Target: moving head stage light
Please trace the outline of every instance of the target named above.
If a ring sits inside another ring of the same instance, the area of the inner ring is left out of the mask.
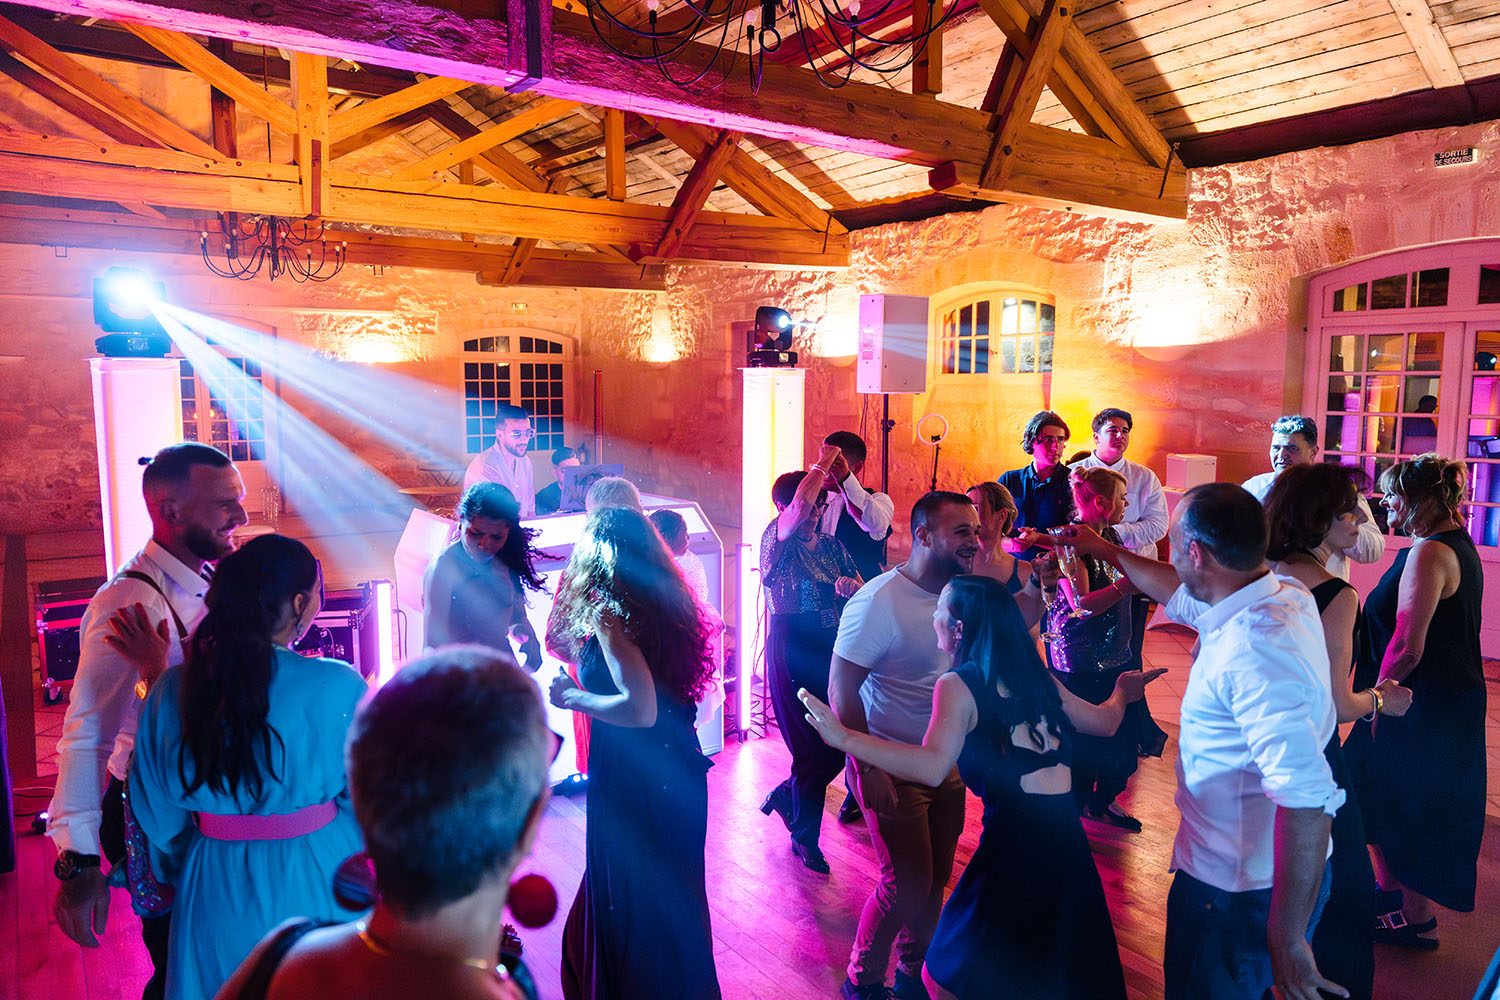
[[[790,350],[794,323],[787,311],[778,307],[762,306],[757,309],[754,326],[747,336],[746,366],[751,368],[760,367],[796,367],[798,360],[797,353]]]
[[[111,267],[93,281],[93,300],[94,320],[106,335],[96,339],[95,347],[105,357],[165,357],[171,350],[171,342],[154,312],[153,305],[165,298],[165,285],[151,279],[146,273],[132,268]]]

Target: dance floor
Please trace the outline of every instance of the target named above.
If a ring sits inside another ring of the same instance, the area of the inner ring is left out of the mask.
[[[784,1000],[836,997],[860,906],[873,884],[875,868],[863,825],[839,826],[833,818],[843,790],[829,793],[823,845],[834,873],[824,877],[806,870],[791,853],[781,824],[758,813],[760,799],[784,775],[789,757],[773,729],[770,738],[730,744],[710,773],[708,875],[718,969],[725,996],[734,1000]],[[51,915],[53,851],[44,839],[28,833],[20,835],[20,871],[0,877],[0,999],[135,1000],[148,971],[127,898],[117,891],[103,948],[81,949],[63,937]],[[1174,738],[1164,760],[1144,760],[1125,801],[1146,826],[1135,836],[1089,824],[1089,832],[1114,920],[1131,1000],[1161,997],[1162,942],[1171,840],[1177,818],[1172,802]],[[1384,1000],[1469,1000],[1500,938],[1500,824],[1491,817],[1481,861],[1479,908],[1472,915],[1442,914],[1442,947],[1432,954],[1377,948],[1377,995]],[[534,855],[522,870],[540,872],[552,880],[567,906],[581,879],[584,835],[583,799],[553,799]],[[562,912],[550,927],[524,932],[527,959],[547,1000],[557,999]],[[978,843],[980,809],[972,797],[955,879]],[[1175,738],[1175,698],[1163,687],[1159,712]],[[1186,679],[1186,665],[1165,649],[1159,659],[1170,668],[1174,688]]]

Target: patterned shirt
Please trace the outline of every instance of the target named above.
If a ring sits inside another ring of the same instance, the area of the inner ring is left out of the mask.
[[[819,613],[827,616],[829,627],[836,625],[844,600],[835,594],[834,585],[839,577],[857,577],[858,571],[845,545],[829,534],[815,534],[815,545],[810,549],[794,536],[783,541],[777,538],[777,521],[773,520],[763,534],[760,549],[761,581],[771,614]]]

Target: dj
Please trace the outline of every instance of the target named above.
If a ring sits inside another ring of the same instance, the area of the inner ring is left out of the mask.
[[[542,488],[535,494],[535,513],[540,517],[558,512],[562,503],[562,486],[565,468],[576,467],[581,464],[578,453],[575,449],[563,446],[554,450],[551,456],[551,460],[555,481]]]
[[[505,487],[518,502],[521,517],[530,518],[536,514],[533,466],[527,454],[535,434],[526,411],[520,407],[501,402],[496,415],[496,443],[476,456],[467,467],[463,482],[465,491],[477,483],[484,482],[497,483]]]
[[[545,584],[533,565],[537,553],[530,543],[536,531],[519,526],[519,505],[510,491],[498,483],[480,482],[466,489],[457,508],[460,536],[431,563],[424,580],[425,647],[432,648],[458,643],[479,643],[513,655],[512,640],[519,644],[529,670],[536,671],[542,663],[540,643],[526,616],[525,589],[542,590]]]

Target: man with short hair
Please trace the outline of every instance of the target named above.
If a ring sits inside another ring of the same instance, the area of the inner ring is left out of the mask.
[[[919,746],[929,725],[935,681],[952,666],[938,645],[932,622],[942,588],[956,575],[969,572],[979,548],[979,515],[964,494],[938,491],[923,495],[911,513],[912,551],[907,562],[867,582],[844,607],[830,669],[830,705],[840,721],[851,729]],[[893,941],[899,951],[894,994],[899,998],[927,998],[920,971],[936,924],[963,824],[965,791],[956,770],[936,789],[896,778],[850,757],[849,762],[881,871],[879,883],[864,905],[841,994],[845,1000],[886,997],[884,977]]]
[[[1254,496],[1234,484],[1215,482],[1190,489],[1179,505],[1170,529],[1171,564],[1156,562],[1109,543],[1080,525],[1062,535],[1081,552],[1112,561],[1136,587],[1164,604],[1172,619],[1198,629],[1199,645],[1182,703],[1176,802],[1181,818],[1172,853],[1175,878],[1169,895],[1165,956],[1166,1000],[1259,1000],[1275,985],[1281,996],[1312,1000],[1320,989],[1347,995],[1319,974],[1309,942],[1329,889],[1330,818],[1345,801],[1322,752],[1337,727],[1322,626],[1312,595],[1293,579],[1276,577],[1266,564],[1267,525]]]
[[[1074,514],[1069,468],[1061,461],[1071,434],[1067,424],[1054,411],[1042,410],[1027,422],[1020,446],[1033,459],[1027,466],[1001,473],[996,480],[1011,493],[1018,510],[1015,527],[1021,530],[1018,538],[1006,540],[1002,543],[1008,551],[1022,559],[1031,560],[1042,550],[1035,543],[1035,536],[1051,528],[1067,524]]]
[[[101,868],[101,855],[115,868],[124,864],[123,784],[133,749],[139,706],[137,666],[112,644],[111,618],[123,610],[145,618],[166,642],[168,665],[182,662],[184,641],[205,614],[206,565],[233,551],[233,531],[247,522],[242,479],[228,456],[208,445],[187,441],[161,449],[146,466],[143,476],[143,492],[152,527],[151,539],[93,596],[80,623],[80,656],[58,751],[58,779],[49,809],[48,833],[60,852],[54,874],[61,880],[53,909],[61,930],[82,945],[96,947],[105,928],[109,904],[109,887]],[[142,993],[146,1000],[163,996],[169,916],[142,919],[142,935],[156,971]]]
[[[841,430],[826,435],[823,443],[840,449],[825,477],[825,485],[828,491],[828,502],[818,526],[820,532],[835,536],[851,554],[863,580],[869,581],[884,572],[885,554],[894,514],[894,503],[887,494],[866,490],[859,481],[868,454],[864,440],[853,432]]]
[[[536,515],[536,498],[533,467],[527,454],[535,434],[526,411],[518,406],[502,402],[496,414],[496,443],[477,455],[468,466],[463,481],[464,491],[478,482],[496,482],[510,490],[520,504],[522,519]]]
[[[1264,505],[1275,479],[1287,468],[1316,461],[1319,448],[1319,433],[1317,425],[1312,419],[1301,415],[1283,415],[1273,423],[1270,455],[1273,471],[1252,477],[1242,485]],[[1358,500],[1358,508],[1364,514],[1355,545],[1348,549],[1329,553],[1324,568],[1347,582],[1350,562],[1371,563],[1378,561],[1384,553],[1385,539],[1365,498],[1362,494]]]
[[[579,466],[581,462],[575,449],[564,446],[554,450],[551,456],[551,460],[555,481],[538,491],[535,497],[535,512],[539,517],[555,513],[560,509],[562,500],[561,489],[566,468]]]

